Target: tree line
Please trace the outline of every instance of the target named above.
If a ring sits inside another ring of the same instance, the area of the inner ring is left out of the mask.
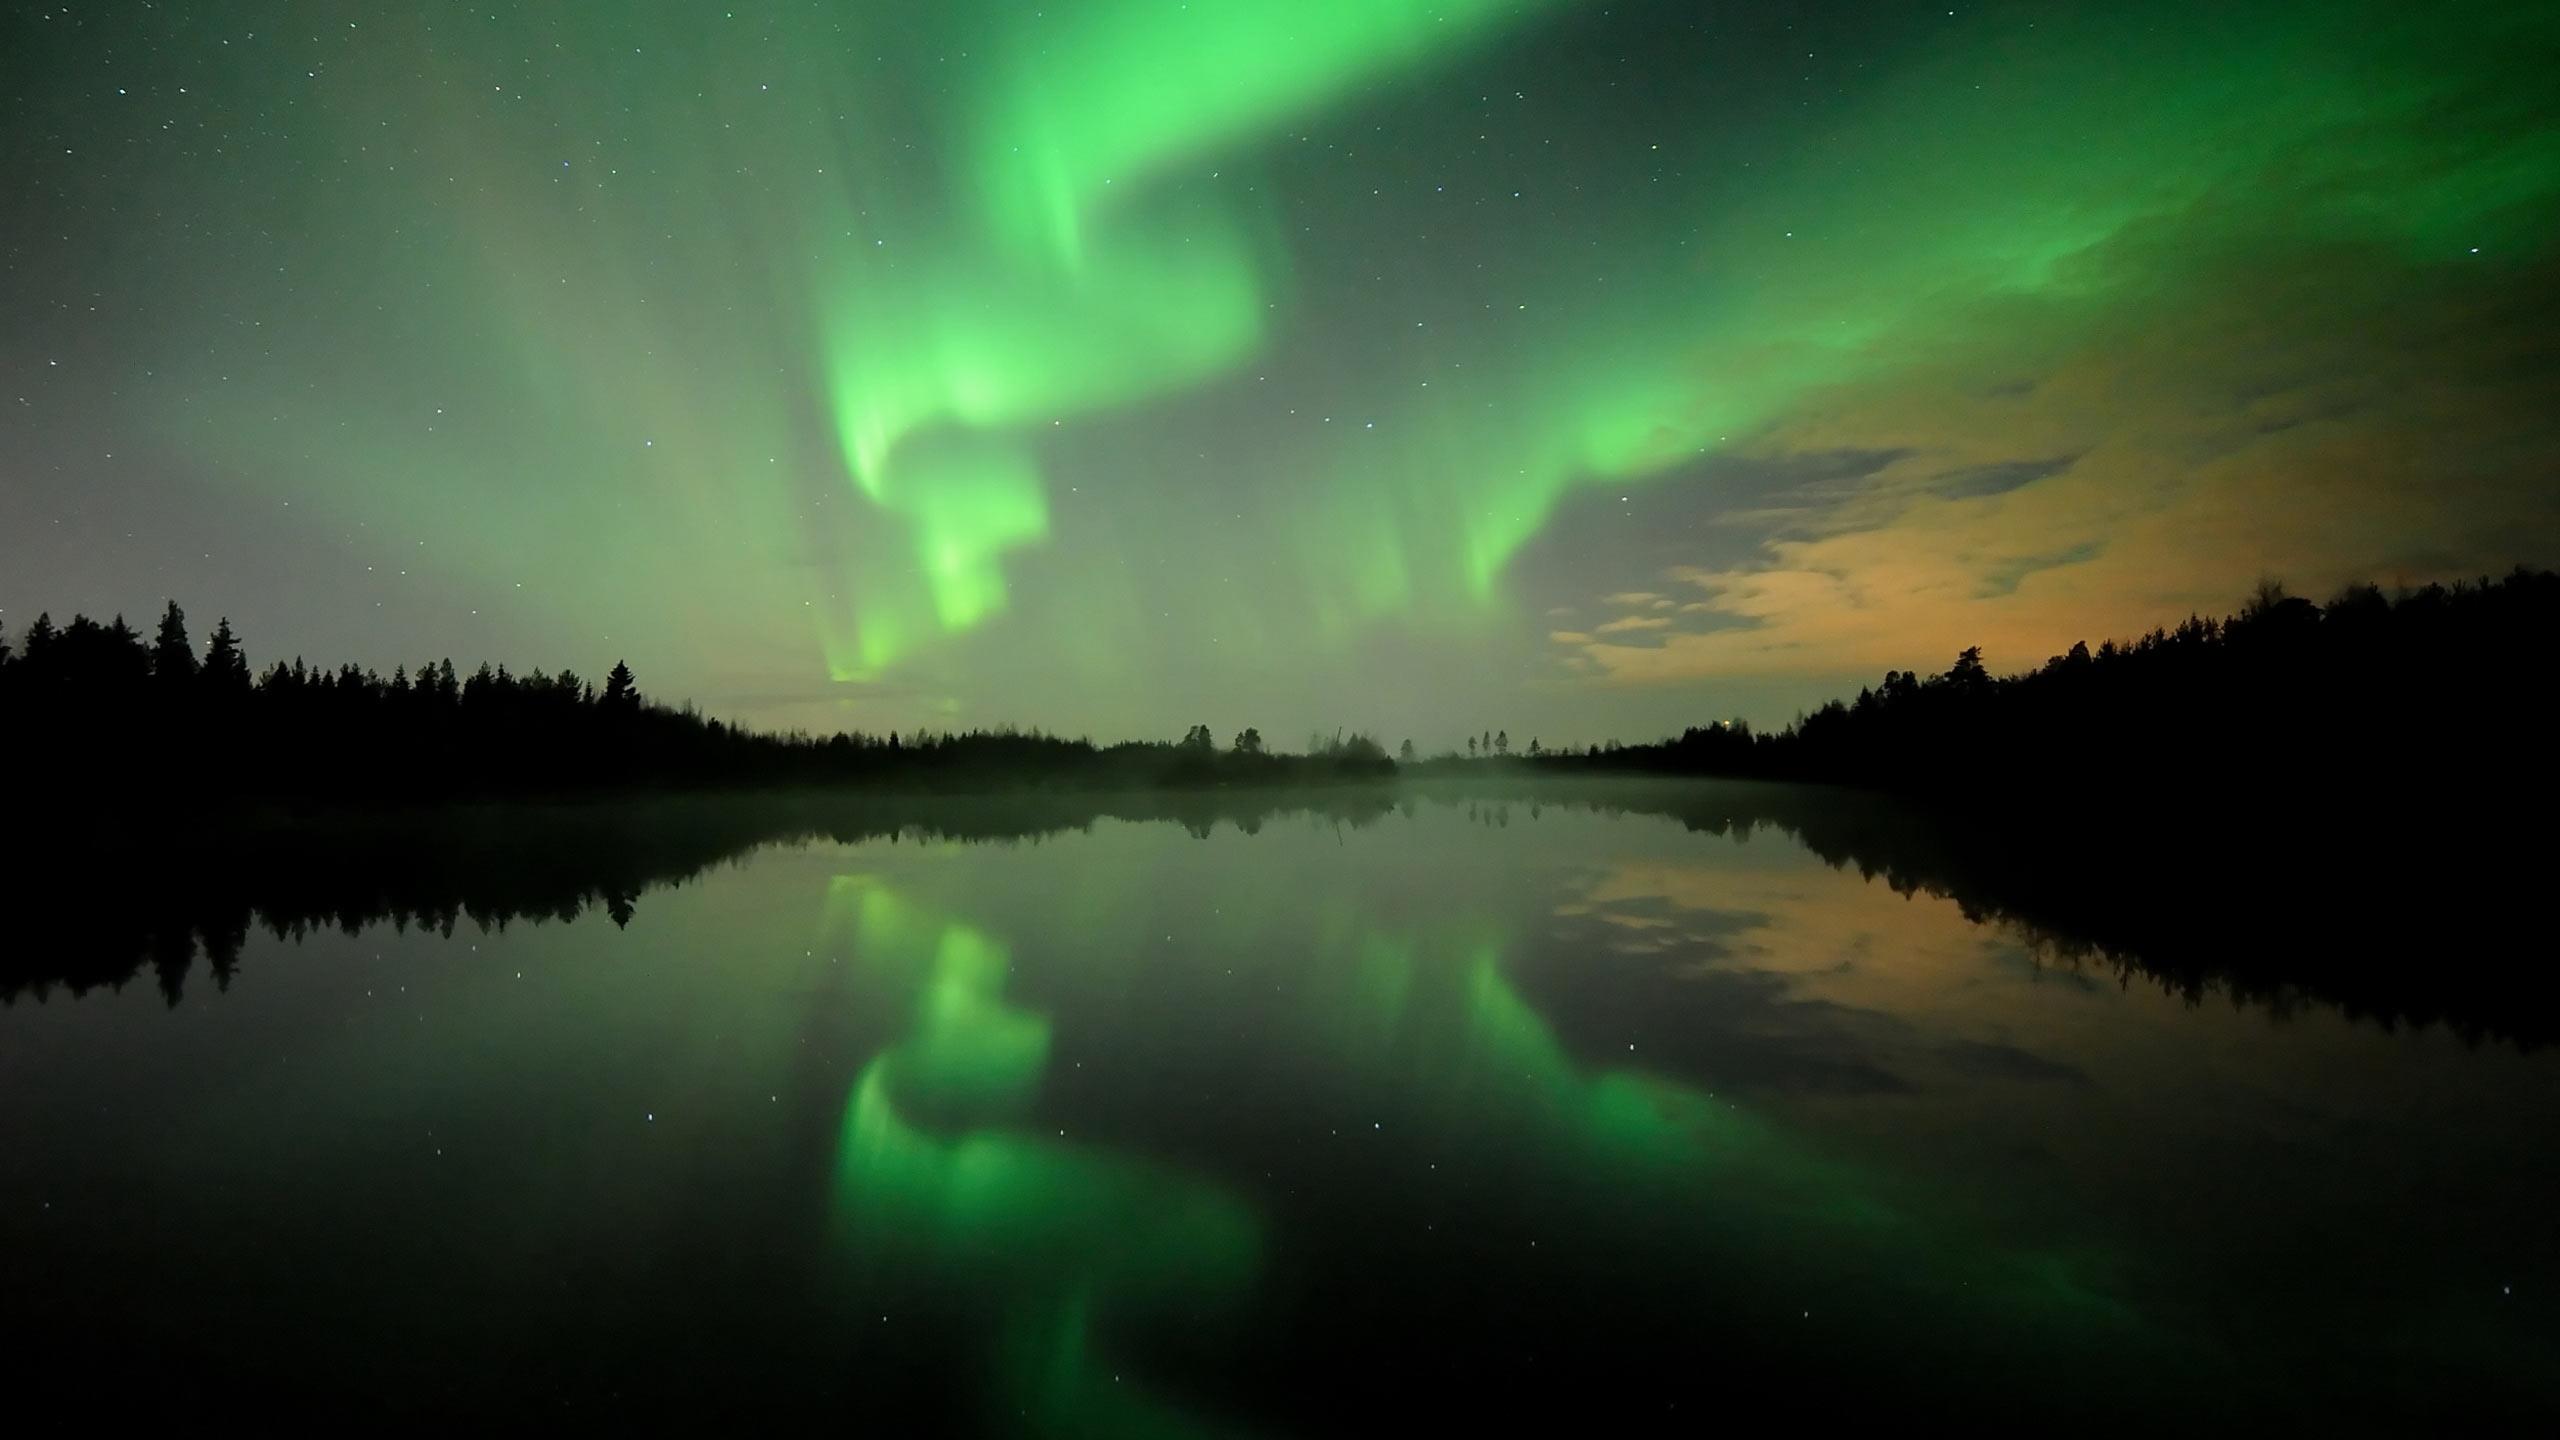
[[[1626,772],[1830,782],[1969,801],[2093,806],[2175,795],[2335,800],[2343,786],[2486,785],[2547,789],[2551,767],[2541,689],[2560,620],[2560,574],[2520,568],[2506,577],[2400,591],[2356,584],[2318,605],[2267,581],[2237,612],[2070,650],[2025,673],[1996,677],[1971,647],[1938,675],[1899,670],[1772,733],[1722,721],[1656,743],[1555,749],[1492,729],[1440,757],[1421,759],[1408,739],[1395,756],[1366,734],[1312,735],[1301,754],[1278,753],[1251,727],[1223,745],[1205,724],[1172,741],[1093,742],[1016,729],[811,736],[757,731],[649,700],[621,660],[597,684],[571,672],[518,674],[484,663],[465,676],[446,658],[392,672],[277,661],[258,674],[226,618],[199,654],[173,601],[148,638],[122,620],[39,618],[14,640],[0,632],[0,719],[24,795],[182,800],[256,796],[375,803],[658,787],[870,782],[932,789],[1285,784],[1527,767],[1541,773]]]
[[[2220,619],[2198,615],[2129,640],[2075,645],[2031,671],[1998,677],[1967,647],[1942,674],[1893,671],[1851,699],[1830,701],[1779,731],[1759,733],[1738,722],[1691,728],[1661,743],[1558,752],[1532,762],[1550,771],[1625,771],[1832,782],[1959,800],[2053,807],[2185,798],[2367,804],[2377,813],[2404,813],[2416,785],[2449,802],[2454,786],[2490,787],[2483,803],[2549,792],[2553,771],[2547,686],[2560,618],[2560,573],[2520,568],[2505,577],[2386,592],[2358,583],[2317,604],[2266,580],[2238,611]]]
[[[1394,762],[1366,735],[1313,736],[1304,754],[1272,752],[1251,728],[1222,750],[1203,726],[1178,742],[1096,743],[1006,727],[955,732],[839,732],[826,736],[758,731],[648,699],[628,664],[617,659],[599,685],[571,671],[518,673],[485,662],[465,675],[447,657],[396,667],[390,676],[350,664],[331,668],[278,660],[255,674],[241,638],[223,618],[200,654],[190,639],[185,612],[172,600],[148,639],[125,621],[76,616],[65,626],[42,614],[16,638],[0,632],[0,731],[22,762],[15,787],[20,796],[183,801],[263,797],[368,804],[633,789],[876,782],[936,788],[1313,782],[1392,774]]]

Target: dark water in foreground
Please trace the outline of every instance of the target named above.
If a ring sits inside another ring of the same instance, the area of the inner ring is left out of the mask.
[[[343,845],[255,886],[136,875],[131,909],[19,940],[0,1026],[0,1340],[21,1378],[74,1407],[671,1422],[792,1420],[884,1434],[1317,1435],[1496,1424],[1582,1433],[1681,1433],[1834,1416],[2114,1426],[2151,1419],[2403,1430],[2560,1416],[2560,1054],[2482,1027],[2379,1025],[2308,995],[2185,994],[1955,897],[1900,893],[1772,824],[1701,822],[1763,801],[1696,785],[1660,795],[1429,795],[1132,821],[983,804],[934,835],[718,815],[483,817],[383,860]]]

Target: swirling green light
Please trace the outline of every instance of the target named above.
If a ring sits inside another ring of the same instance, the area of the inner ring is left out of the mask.
[[[1258,222],[1260,203],[1235,184],[1176,190],[1158,184],[1172,168],[1244,144],[1376,77],[1424,64],[1538,8],[1531,0],[1235,0],[1217,5],[1096,4],[995,28],[982,39],[995,55],[965,88],[954,173],[966,182],[955,223],[927,239],[932,259],[894,277],[849,256],[818,278],[830,403],[848,471],[864,496],[908,526],[933,625],[918,625],[911,583],[864,583],[851,651],[834,648],[830,668],[841,678],[894,663],[915,636],[964,631],[1006,607],[1001,554],[1046,536],[1046,496],[1025,428],[1166,393],[1229,367],[1264,343],[1278,258]]]
[[[660,3],[513,12],[468,26],[388,14],[331,37],[289,132],[198,165],[161,150],[140,175],[191,225],[120,232],[113,278],[155,267],[185,280],[131,310],[147,337],[112,381],[154,457],[329,548],[326,613],[379,620],[381,666],[444,650],[590,669],[628,645],[652,689],[766,723],[901,729],[960,718],[1139,733],[1205,698],[1249,724],[1436,724],[1439,711],[1546,705],[1547,605],[1630,589],[1630,547],[1591,542],[1596,489],[1659,482],[1691,530],[1644,535],[1647,575],[1689,534],[1717,565],[1794,522],[1721,492],[1728,477],[1837,447],[1917,456],[2001,444],[1903,415],[1904,396],[2019,384],[2018,426],[2056,454],[2103,440],[2027,382],[2092,351],[2178,374],[2201,357],[2142,349],[2156,334],[2208,335],[2239,289],[2302,269],[2332,287],[2212,359],[2238,385],[2285,383],[2283,352],[2355,341],[2349,317],[2376,296],[2488,293],[2548,251],[2560,148],[2528,63],[2556,40],[2548,6],[2483,4],[2451,23],[2374,0],[2098,9],[2070,16],[1998,2],[1857,29],[1830,79],[1754,88],[1801,62],[1765,33],[1544,82],[1524,36],[1588,58],[1679,8],[1529,0],[1111,0],[1042,9],[987,0],[910,1],[753,14]],[[244,58],[219,75],[165,75],[152,104],[271,110],[274,77]],[[1574,688],[1575,724],[1611,729],[1635,702]],[[2481,314],[2446,313],[2431,366],[2460,361]],[[1577,542],[1568,566],[1522,566],[1545,535]],[[1413,693],[1416,647],[1449,665],[1430,698]],[[249,5],[212,0],[205,25],[248,30]],[[2156,440],[2180,415],[2122,418]]]
[[[2459,35],[2417,17],[2344,7],[2219,11],[2195,30],[2126,9],[2039,18],[2028,33],[1996,10],[1954,26],[1789,152],[1755,162],[1747,184],[1713,179],[1677,201],[1686,224],[1618,224],[1605,289],[1556,276],[1527,284],[1503,344],[1467,355],[1463,383],[1404,389],[1376,435],[1335,447],[1323,503],[1297,509],[1295,557],[1334,601],[1319,615],[1335,631],[1388,616],[1497,602],[1505,566],[1575,487],[1641,480],[1755,441],[1763,428],[1841,387],[1988,350],[2027,370],[2064,335],[2178,294],[2193,257],[2252,251],[2369,249],[2427,265],[2530,246],[2560,184],[2560,142],[2521,94],[2494,89],[2500,55],[2549,44],[2554,22],[2519,13],[2479,16]]]

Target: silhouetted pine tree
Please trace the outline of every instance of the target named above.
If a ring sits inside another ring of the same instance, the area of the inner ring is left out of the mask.
[[[172,600],[167,603],[151,648],[151,668],[153,676],[165,690],[181,693],[191,690],[198,675],[199,663],[188,638],[183,610]]]
[[[54,647],[58,640],[58,634],[48,612],[41,612],[23,637],[21,658],[30,668],[30,674],[44,674],[54,656]]]
[[[219,620],[203,662],[202,677],[208,690],[219,697],[235,697],[247,694],[250,688],[250,671],[248,663],[226,615]]]

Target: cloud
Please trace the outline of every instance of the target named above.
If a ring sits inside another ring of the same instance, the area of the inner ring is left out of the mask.
[[[1938,286],[1803,368],[1830,380],[1790,391],[1704,475],[1772,474],[1813,457],[1874,456],[1825,483],[1734,495],[1722,526],[1660,527],[1625,544],[1650,558],[1665,534],[1690,555],[1638,572],[1668,581],[1678,622],[1649,646],[1595,644],[1580,652],[1594,676],[1624,685],[1753,679],[1823,691],[1895,668],[1937,669],[1972,643],[1999,669],[2029,667],[2070,646],[2231,609],[2262,574],[2314,596],[2352,579],[2415,583],[2560,561],[2560,346],[2560,131],[2519,54],[2549,23],[2518,10],[2508,32],[2397,29],[2388,43],[2350,26],[2340,43],[2372,50],[2369,83],[2346,105],[2305,89],[2208,154],[2164,146],[2152,190],[2077,196],[2068,184],[1985,195],[2019,223],[1982,239],[1984,252],[2023,256],[2046,235],[2058,246],[1981,284],[1952,250],[1923,272]],[[2132,141],[2073,159],[2063,174],[2148,153]],[[2106,229],[2079,227],[2098,203]]]
[[[1994,668],[2022,669],[2070,646],[2233,608],[2255,578],[2271,573],[2314,595],[2354,579],[2416,583],[2560,560],[2560,429],[2548,417],[2548,396],[2560,392],[2560,266],[2535,256],[2497,266],[2306,242],[2296,251],[2233,243],[2168,275],[2133,272],[2083,295],[1986,301],[1955,329],[2007,335],[1812,398],[1756,439],[1774,453],[1893,448],[1896,460],[1767,537],[1741,563],[1674,567],[1663,576],[1696,595],[1674,607],[1685,623],[1652,648],[1595,644],[1587,653],[1609,681],[1653,684],[1743,675],[1870,676],[1889,668],[1935,668],[1964,645],[1981,644]],[[2014,381],[2023,358],[2036,361],[2031,386]],[[1730,622],[1698,632],[1686,616]]]
[[[1961,498],[2001,494],[2068,469],[2078,457],[2064,456],[2045,459],[2005,461],[1962,467],[1934,477],[1927,482],[1931,493],[1950,498]]]
[[[1658,616],[1628,615],[1604,623],[1597,627],[1595,633],[1600,635],[1667,629],[1672,622],[1667,618]]]
[[[1959,1038],[1942,1042],[1938,1048],[1939,1058],[1957,1073],[1971,1078],[2086,1087],[2094,1083],[2092,1077],[2078,1066],[2042,1056],[2006,1041]]]

